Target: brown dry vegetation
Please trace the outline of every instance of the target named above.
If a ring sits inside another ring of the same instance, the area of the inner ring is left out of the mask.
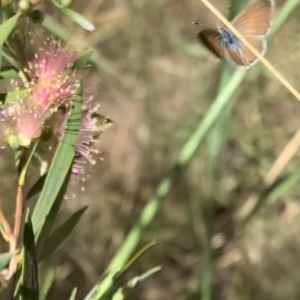
[[[84,1],[76,0],[73,8],[94,22],[98,29],[92,34],[76,30],[73,35],[78,43],[88,43],[97,49],[108,66],[104,69],[93,68],[92,76],[98,84],[98,98],[102,108],[101,113],[107,115],[115,122],[114,126],[105,132],[99,145],[104,160],[89,170],[91,174],[86,186],[85,192],[67,200],[62,216],[84,205],[90,205],[88,211],[64,246],[54,255],[53,264],[60,267],[51,299],[66,299],[73,287],[78,285],[79,291],[78,300],[82,298],[98,280],[139,214],[143,206],[153,194],[155,187],[167,172],[174,158],[212,102],[218,81],[220,63],[198,44],[195,37],[200,28],[191,24],[195,20],[213,25],[215,21],[200,1],[142,0],[94,0]],[[213,196],[219,204],[215,220],[217,234],[214,239],[216,263],[214,281],[215,299],[300,300],[299,280],[300,218],[299,198],[300,190],[297,185],[257,216],[242,231],[237,225],[236,214],[252,193],[258,190],[265,174],[288,141],[299,127],[300,104],[268,73],[258,64],[248,72],[237,93],[237,99],[230,122],[225,123],[223,133],[227,138],[218,163],[218,173]],[[143,283],[130,299],[140,300],[201,299],[198,292],[202,266],[204,259],[201,238],[203,230],[203,215],[194,213],[210,195],[209,148],[206,142],[183,173],[180,180],[166,200],[159,213],[144,235],[141,245],[151,240],[157,241],[157,245],[144,256],[131,274],[141,272],[155,265],[162,265],[161,271]],[[300,88],[299,48],[300,41],[299,26],[300,11],[299,7],[271,42],[266,56],[296,88]],[[224,2],[212,1],[222,12],[226,10]],[[291,169],[298,164],[299,154],[287,168]],[[278,10],[284,1],[277,1]],[[61,20],[69,27],[69,21]]]

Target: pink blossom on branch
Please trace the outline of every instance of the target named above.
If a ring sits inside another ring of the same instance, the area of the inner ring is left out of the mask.
[[[28,93],[26,97],[15,101],[7,105],[2,106],[0,110],[4,134],[7,141],[11,146],[16,147],[21,146],[28,147],[33,139],[39,138],[45,128],[45,123],[57,110],[62,105],[66,107],[70,104],[78,83],[75,72],[72,68],[72,63],[76,57],[76,52],[68,50],[62,47],[61,43],[51,38],[50,37],[37,51],[34,59],[28,62],[28,66],[24,71],[29,78]],[[16,89],[20,88],[15,85]]]
[[[62,47],[61,43],[51,38],[46,40],[42,47],[39,47],[33,59],[27,63],[27,67],[24,71],[28,80],[27,88],[28,92],[27,96],[17,100],[7,105],[0,106],[0,116],[2,121],[4,136],[9,145],[15,148],[20,147],[29,147],[32,141],[40,138],[39,149],[52,149],[62,137],[66,126],[69,115],[72,100],[77,90],[80,79],[72,67],[72,64],[77,56],[75,52]],[[110,120],[98,114],[99,105],[96,105],[93,100],[93,93],[87,93],[85,88],[82,97],[83,107],[77,141],[75,149],[75,155],[72,170],[73,174],[81,175],[85,175],[85,168],[87,164],[94,165],[98,157],[99,151],[96,147],[96,143],[104,130],[112,124]]]
[[[32,103],[31,97],[26,97],[26,98],[18,100],[8,105],[2,106],[0,111],[2,119],[2,125],[4,129],[4,134],[9,144],[14,148],[20,146],[27,147],[30,145],[31,141],[40,137],[46,121],[50,118],[51,114],[51,110],[49,106],[37,105]]]
[[[57,107],[63,104],[69,104],[76,90],[77,83],[76,76],[76,72],[71,68],[72,64],[76,57],[76,52],[63,48],[60,42],[50,38],[46,40],[43,46],[38,49],[34,59],[28,62],[28,67],[24,71],[29,76],[32,101],[33,103],[46,105],[51,104],[49,105]]]

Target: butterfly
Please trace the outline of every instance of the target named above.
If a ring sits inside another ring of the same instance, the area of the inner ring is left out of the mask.
[[[275,6],[273,0],[257,0],[249,5],[232,20],[232,24],[257,51],[263,55],[265,54],[267,48],[267,44],[264,38],[269,32],[271,28],[273,16],[274,6]],[[217,29],[206,29],[199,32],[197,36],[200,42],[212,53],[217,57],[221,59],[225,59],[230,62],[243,67],[248,68],[256,63],[258,60],[254,54],[232,33],[232,31],[223,25]]]

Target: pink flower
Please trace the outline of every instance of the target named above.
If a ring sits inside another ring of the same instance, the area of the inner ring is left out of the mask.
[[[27,147],[30,145],[31,141],[40,137],[45,122],[51,115],[51,109],[47,106],[37,105],[33,104],[30,97],[26,97],[26,98],[18,100],[8,105],[2,107],[0,112],[2,117],[2,125],[4,129],[4,134],[9,144],[13,147],[18,147],[20,146]]]
[[[21,146],[28,147],[31,141],[40,137],[47,121],[57,110],[61,106],[68,107],[77,88],[78,81],[75,76],[75,71],[72,70],[71,65],[76,56],[76,53],[63,48],[59,42],[51,38],[46,40],[43,47],[39,48],[34,59],[28,62],[28,67],[23,71],[29,76],[28,94],[24,99],[18,99],[9,105],[4,105],[1,109],[3,131],[6,139],[12,147],[17,147]],[[20,88],[15,84],[16,89]]]
[[[30,83],[32,102],[41,105],[49,105],[57,107],[63,104],[69,104],[76,90],[77,81],[75,76],[76,74],[71,67],[73,62],[76,57],[76,52],[63,49],[61,43],[51,38],[44,43],[43,47],[39,48],[33,60],[28,62],[28,68],[24,70],[31,80]]]
[[[41,48],[38,49],[34,59],[28,62],[28,67],[24,71],[29,80],[27,96],[5,105],[0,108],[0,115],[2,122],[4,137],[8,144],[15,148],[20,147],[29,147],[32,141],[36,139],[40,139],[39,148],[46,146],[51,149],[51,143],[55,144],[57,141],[61,140],[68,118],[70,110],[70,105],[79,83],[75,72],[72,68],[72,63],[76,57],[76,53],[62,48],[61,44],[53,39],[48,39]],[[72,169],[73,173],[80,175],[85,174],[85,168],[86,164],[95,165],[99,152],[95,145],[98,140],[100,135],[112,122],[108,119],[101,116],[97,113],[99,106],[94,104],[92,94],[85,92],[82,96],[83,104],[82,113],[75,152],[74,162]]]

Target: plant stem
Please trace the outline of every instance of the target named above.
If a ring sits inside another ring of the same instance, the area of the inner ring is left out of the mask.
[[[22,216],[23,206],[23,185],[18,185],[18,187],[16,201],[15,217],[14,230],[13,232],[16,239],[17,241],[19,236],[21,225]]]

